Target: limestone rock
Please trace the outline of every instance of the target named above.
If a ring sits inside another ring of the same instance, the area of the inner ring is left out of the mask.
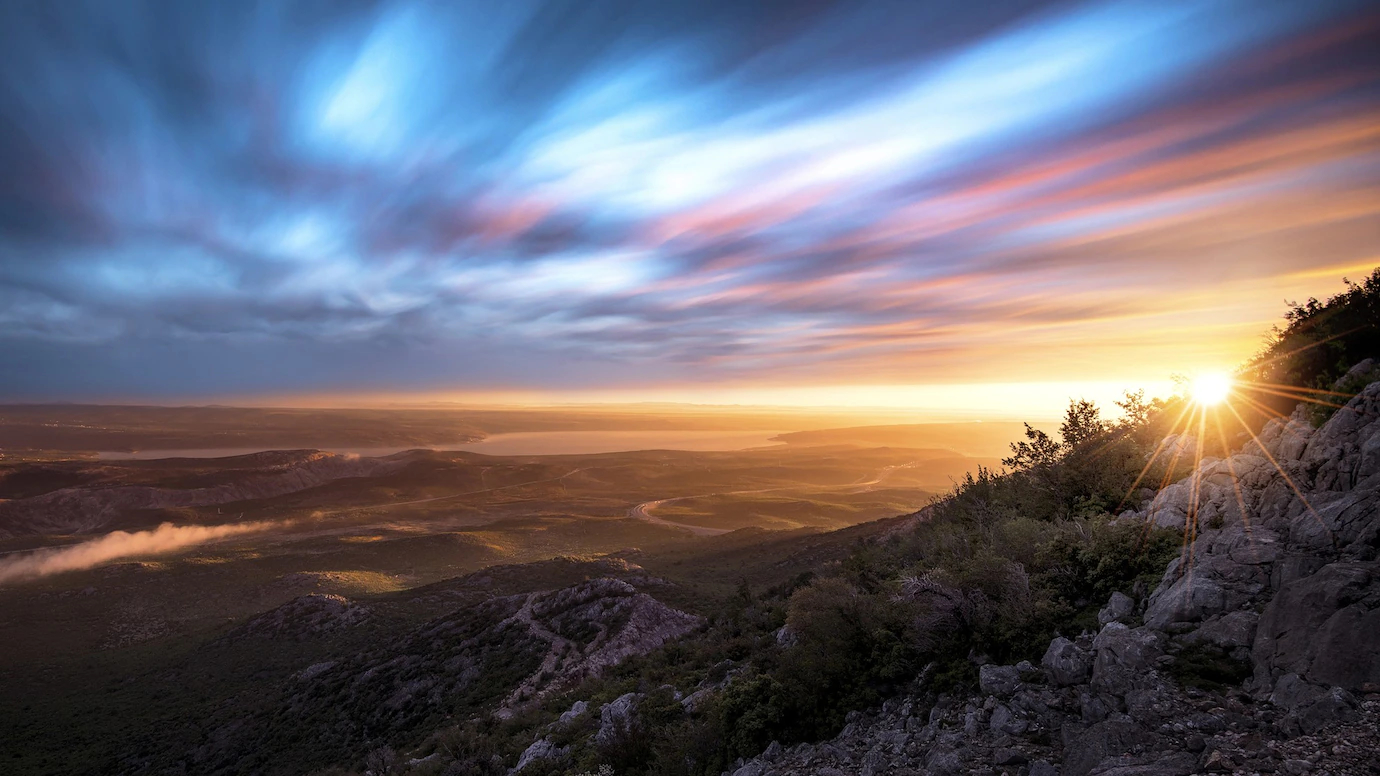
[[[225,636],[228,641],[256,638],[284,641],[303,641],[317,639],[335,632],[360,625],[371,617],[371,610],[340,595],[313,593],[292,600],[251,620]]]
[[[570,722],[582,715],[588,710],[588,702],[583,700],[578,700],[572,704],[571,708],[565,712],[563,712],[559,718],[560,724],[565,724]]]
[[[1056,685],[1065,686],[1079,684],[1088,680],[1092,667],[1092,655],[1064,637],[1058,637],[1052,641],[1041,662],[1043,668],[1050,681]]]
[[[1018,669],[1014,666],[998,666],[989,664],[981,666],[979,673],[979,684],[983,693],[989,695],[1008,696],[1015,692],[1020,685],[1020,677]]]
[[[627,693],[604,705],[600,712],[600,723],[594,739],[600,744],[608,744],[615,740],[617,736],[627,731],[630,727],[637,702],[641,696],[637,693]]]
[[[1129,719],[1109,719],[1081,730],[1065,728],[1065,754],[1063,771],[1068,776],[1086,776],[1107,759],[1134,752],[1138,748],[1142,750],[1157,743],[1157,737]]]
[[[1144,619],[1147,626],[1163,631],[1178,622],[1195,623],[1239,609],[1269,592],[1272,567],[1282,553],[1280,537],[1269,529],[1235,526],[1223,530],[1206,532],[1195,541],[1187,554],[1171,562],[1160,585],[1150,597]]]
[[[1266,607],[1261,617],[1253,648],[1257,683],[1286,674],[1295,674],[1311,682],[1357,691],[1363,684],[1380,682],[1380,562],[1340,562],[1327,565],[1317,572],[1285,584]]]
[[[518,773],[529,765],[540,760],[555,759],[561,758],[568,754],[568,748],[558,747],[548,738],[543,738],[536,741],[523,751],[515,767],[508,772],[512,774]]]
[[[1092,678],[1092,688],[1116,695],[1123,695],[1132,688],[1137,678],[1152,667],[1154,661],[1162,652],[1157,635],[1147,628],[1131,629],[1121,623],[1114,622],[1103,627],[1094,642],[1094,658]]]
[[[1112,594],[1108,603],[1098,614],[1099,624],[1104,625],[1110,622],[1125,622],[1133,612],[1135,603],[1133,599],[1118,591]]]
[[[1211,618],[1195,631],[1191,632],[1179,639],[1186,643],[1207,643],[1228,650],[1235,648],[1249,647],[1254,643],[1260,616],[1251,610],[1239,610]]]

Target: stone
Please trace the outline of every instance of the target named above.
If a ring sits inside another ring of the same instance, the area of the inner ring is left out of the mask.
[[[1380,639],[1374,636],[1380,630],[1380,562],[1343,562],[1328,564],[1312,575],[1286,582],[1266,607],[1260,618],[1253,649],[1257,682],[1292,673],[1312,683],[1338,686],[1356,692],[1366,682],[1380,682]]]
[[[955,751],[937,748],[931,751],[925,763],[925,768],[932,773],[944,776],[950,776],[965,771],[962,761]]]
[[[1160,585],[1148,600],[1144,620],[1146,626],[1163,632],[1176,623],[1197,623],[1241,609],[1269,591],[1272,566],[1282,553],[1282,541],[1278,534],[1261,526],[1248,527],[1241,525],[1217,531],[1206,531],[1190,546],[1188,552],[1168,565]]]
[[[1237,610],[1213,619],[1205,623],[1195,631],[1186,635],[1185,640],[1199,642],[1206,642],[1225,649],[1240,647],[1250,647],[1254,642],[1260,616],[1251,610]]]
[[[886,757],[880,746],[877,746],[872,748],[864,758],[861,771],[861,776],[877,776],[882,770],[886,763]]]
[[[1135,749],[1148,747],[1156,743],[1157,737],[1130,719],[1106,719],[1081,730],[1080,726],[1066,725],[1063,730],[1064,742],[1064,773],[1068,776],[1086,776],[1106,759],[1134,753]]]
[[[600,722],[598,730],[595,736],[597,743],[604,744],[613,741],[620,732],[627,730],[630,725],[639,694],[635,693],[627,693],[604,705],[600,712]]]
[[[1092,684],[1095,689],[1115,695],[1123,695],[1130,690],[1146,671],[1152,667],[1154,661],[1161,653],[1156,634],[1144,628],[1131,629],[1122,623],[1112,622],[1102,628],[1094,642],[1094,656]]]
[[[1030,765],[1028,776],[1060,776],[1059,770],[1055,766],[1044,760],[1038,760]]]
[[[1090,776],[1189,776],[1197,771],[1197,758],[1185,753],[1171,754],[1125,755],[1106,759],[1100,763],[1091,771]]]
[[[1040,662],[1050,682],[1059,686],[1067,686],[1080,684],[1088,680],[1092,667],[1092,655],[1067,639],[1060,637],[1053,640]]]
[[[1090,724],[1100,722],[1108,718],[1113,709],[1113,704],[1109,704],[1106,699],[1091,692],[1082,692],[1079,697],[1080,714],[1083,721]]]
[[[1203,764],[1203,769],[1208,772],[1225,773],[1229,773],[1235,768],[1235,764],[1225,755],[1219,750],[1213,750],[1206,759]]]
[[[1318,694],[1308,701],[1298,705],[1287,715],[1283,723],[1284,729],[1289,732],[1311,734],[1330,724],[1349,721],[1355,717],[1357,704],[1352,696],[1341,688],[1333,687]]]
[[[530,745],[520,756],[516,765],[510,773],[517,773],[529,765],[540,760],[557,759],[565,756],[569,752],[568,748],[556,746],[550,739],[542,738]]]
[[[585,713],[588,709],[588,701],[580,700],[573,703],[571,707],[568,711],[562,713],[559,719],[559,723],[568,723]]]
[[[1020,686],[1020,674],[1015,666],[998,666],[989,664],[981,666],[979,673],[979,683],[981,691],[986,695],[1008,696],[1015,692]]]
[[[1111,622],[1125,622],[1134,610],[1134,601],[1128,596],[1118,591],[1112,594],[1108,603],[1098,614],[1099,624],[1105,625]]]
[[[998,704],[993,710],[989,722],[989,727],[993,732],[1011,735],[1018,735],[1026,731],[1029,726],[1027,722],[1015,716],[1007,706]]]
[[[1025,764],[1028,760],[1027,756],[1019,750],[1012,748],[997,747],[993,753],[993,764],[1000,766],[1012,766]]]

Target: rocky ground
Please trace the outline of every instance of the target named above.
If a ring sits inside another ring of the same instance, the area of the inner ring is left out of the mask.
[[[641,590],[630,579],[653,589],[666,585],[630,563],[586,563],[593,570],[611,574],[555,590],[509,595],[481,596],[495,570],[466,579],[458,591],[442,584],[428,594],[480,599],[415,628],[392,634],[373,628],[377,644],[358,653],[310,664],[293,674],[274,706],[208,723],[218,733],[186,756],[181,765],[189,772],[290,772],[294,762],[265,752],[299,751],[302,764],[331,760],[330,752],[352,747],[361,739],[385,738],[399,732],[434,730],[455,714],[497,709],[499,719],[521,713],[575,680],[594,676],[631,656],[644,654],[702,626],[703,619],[667,606]],[[263,614],[226,634],[222,641],[244,651],[261,644],[328,642],[346,630],[371,627],[376,616],[369,607],[337,595],[309,594]],[[133,759],[120,765],[125,771],[140,771],[145,764]]]
[[[1316,430],[1298,413],[1287,421],[1271,421],[1260,437],[1226,460],[1204,459],[1193,476],[1161,491],[1144,510],[1120,518],[1185,529],[1187,539],[1184,554],[1168,567],[1158,587],[1139,600],[1117,593],[1102,612],[1100,632],[1053,640],[1040,665],[982,666],[981,693],[968,697],[919,695],[890,701],[879,711],[853,714],[847,727],[832,741],[783,749],[778,745],[726,772],[737,776],[1001,773],[1024,776],[1139,776],[1202,773],[1380,775],[1380,438],[1380,383],[1374,383]],[[1245,680],[1200,690],[1177,679],[1190,664],[1228,673],[1239,665]],[[1192,450],[1193,439],[1170,440]]]

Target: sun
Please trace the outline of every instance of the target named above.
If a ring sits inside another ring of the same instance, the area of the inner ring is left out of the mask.
[[[1227,398],[1232,388],[1232,381],[1230,377],[1221,373],[1207,373],[1198,375],[1192,382],[1191,391],[1193,400],[1201,405],[1207,406],[1219,404]]]

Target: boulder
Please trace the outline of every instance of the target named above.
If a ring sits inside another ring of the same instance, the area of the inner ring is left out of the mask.
[[[942,776],[949,776],[960,773],[965,770],[963,762],[956,752],[949,749],[937,748],[931,751],[925,763],[926,769],[932,773]]]
[[[760,758],[769,762],[780,758],[783,752],[783,748],[778,741],[773,740],[766,750],[765,749]]]
[[[981,691],[987,695],[1008,696],[1015,692],[1020,686],[1020,677],[1018,669],[1014,666],[998,666],[989,664],[981,666],[979,673],[979,683]]]
[[[1098,614],[1099,624],[1104,625],[1110,622],[1125,622],[1133,612],[1135,603],[1130,597],[1118,591],[1112,594],[1108,603]]]
[[[1287,674],[1280,678],[1270,696],[1271,703],[1288,711],[1280,726],[1290,735],[1311,734],[1331,723],[1351,720],[1355,715],[1357,705],[1353,695],[1338,687],[1325,688],[1309,683],[1295,674]]]
[[[1380,683],[1380,562],[1338,562],[1325,566],[1314,574],[1286,582],[1261,614],[1253,648],[1257,686],[1272,684],[1275,677],[1294,674],[1309,682],[1357,691],[1366,683]]]
[[[1380,381],[1369,385],[1340,409],[1321,427],[1309,436],[1299,456],[1300,461],[1313,475],[1313,487],[1320,491],[1349,491],[1380,471]],[[1365,371],[1373,371],[1373,366]]]
[[[1019,735],[1025,732],[1029,726],[1027,722],[1019,718],[1006,705],[998,704],[992,711],[988,724],[991,730],[1000,734]]]
[[[1133,687],[1140,676],[1152,668],[1154,660],[1162,654],[1158,635],[1145,628],[1130,629],[1125,624],[1113,622],[1103,627],[1094,641],[1094,657],[1092,677],[1092,686],[1097,690],[1115,695],[1123,695]]]
[[[1226,650],[1242,647],[1249,647],[1254,643],[1260,616],[1251,610],[1237,610],[1209,620],[1196,630],[1179,638],[1186,643],[1208,643]]]
[[[1024,753],[1017,749],[1006,747],[996,747],[993,752],[993,764],[999,766],[1016,766],[1023,765],[1029,760]]]
[[[611,742],[631,727],[633,715],[638,701],[640,697],[638,693],[627,693],[604,705],[600,712],[600,725],[594,737],[599,744],[606,744]]]
[[[1092,667],[1092,655],[1064,637],[1058,637],[1052,641],[1041,661],[1042,666],[1050,682],[1059,686],[1066,686],[1080,684],[1088,680]]]
[[[1148,755],[1132,756],[1124,755],[1107,759],[1100,763],[1090,772],[1089,776],[1187,776],[1197,771],[1197,759],[1185,753],[1153,753]]]
[[[1106,760],[1146,749],[1158,743],[1159,738],[1128,718],[1106,720],[1084,728],[1067,724],[1064,729],[1064,763],[1063,772],[1068,776],[1086,776]]]
[[[564,747],[558,747],[549,739],[543,738],[534,742],[521,754],[515,767],[508,773],[515,774],[537,761],[561,758],[568,754],[569,749]]]
[[[1282,555],[1281,538],[1274,532],[1258,526],[1251,528],[1243,525],[1203,533],[1190,547],[1189,553],[1171,562],[1160,585],[1150,597],[1144,617],[1145,625],[1158,630],[1169,630],[1174,623],[1196,623],[1240,609],[1269,592],[1272,566]]]
[[[583,700],[579,700],[574,702],[569,710],[562,713],[558,721],[563,724],[568,723],[585,713],[588,709],[588,702]]]

